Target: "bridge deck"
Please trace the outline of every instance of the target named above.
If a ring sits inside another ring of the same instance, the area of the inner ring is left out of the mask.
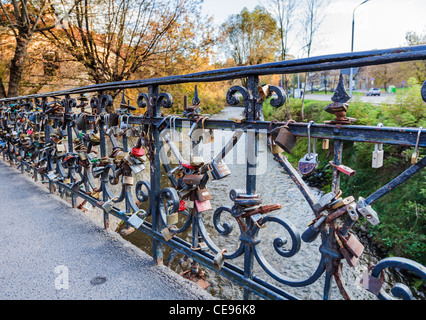
[[[81,211],[70,207],[59,197],[49,194],[48,190],[33,183],[28,183],[29,178],[0,160],[0,300],[14,299],[19,300],[87,299],[116,300],[126,299],[157,300],[187,300],[214,299],[195,284],[184,279],[166,267],[155,265],[151,257],[118,236],[115,232],[107,231],[84,216]]]

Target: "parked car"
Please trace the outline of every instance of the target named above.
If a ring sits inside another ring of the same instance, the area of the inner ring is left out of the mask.
[[[367,96],[380,96],[381,94],[381,92],[379,88],[372,88],[367,92]]]

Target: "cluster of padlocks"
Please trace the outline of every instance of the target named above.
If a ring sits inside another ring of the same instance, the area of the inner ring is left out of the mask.
[[[323,244],[329,248],[321,253],[328,258],[321,267],[336,277],[336,282],[341,283],[338,265],[343,258],[350,267],[355,266],[364,250],[364,246],[350,230],[361,215],[374,226],[379,223],[378,215],[362,197],[356,200],[352,197],[341,198],[341,192],[337,189],[324,195],[312,205],[316,217],[301,236],[291,223],[279,217],[273,217],[267,214],[282,208],[280,204],[263,205],[260,195],[243,189],[232,189],[228,195],[233,202],[232,208],[220,207],[213,212],[213,223],[219,234],[226,236],[233,230],[231,225],[219,222],[222,212],[228,212],[239,225],[241,245],[235,252],[217,246],[202,226],[201,214],[213,209],[210,202],[212,196],[207,185],[209,181],[220,180],[232,175],[223,159],[236,144],[243,133],[237,130],[218,155],[210,160],[192,154],[189,159],[185,159],[173,143],[177,120],[185,119],[193,122],[188,134],[193,144],[214,142],[214,135],[212,129],[205,130],[205,123],[209,118],[201,113],[200,102],[196,91],[192,106],[186,107],[181,116],[167,116],[154,123],[152,114],[145,113],[143,117],[146,121],[139,125],[130,124],[136,109],[123,99],[114,113],[104,113],[105,107],[113,105],[112,98],[108,95],[90,98],[82,93],[78,99],[67,98],[50,102],[37,100],[2,104],[0,127],[0,148],[4,157],[24,170],[40,176],[43,182],[58,185],[60,189],[69,189],[85,200],[78,206],[82,209],[95,205],[104,210],[105,214],[114,214],[122,217],[127,224],[127,235],[132,227],[138,229],[152,212],[141,208],[143,203],[148,201],[151,195],[151,185],[147,180],[135,181],[135,176],[147,169],[147,162],[151,165],[156,154],[165,150],[152,142],[154,128],[178,163],[173,168],[167,163],[162,163],[171,186],[161,190],[155,208],[161,220],[160,233],[166,242],[188,229],[191,224],[197,226],[191,249],[195,251],[212,251],[214,255],[212,262],[218,271],[224,267],[226,259],[233,259],[243,254],[245,245],[253,247],[259,261],[263,261],[263,256],[257,253],[256,238],[258,231],[265,228],[268,222],[278,223],[287,229],[292,241],[290,249],[284,249],[288,244],[286,239],[274,242],[275,249],[283,256],[290,257],[300,251],[300,240],[311,244],[321,233]],[[269,125],[268,147],[276,160],[283,161],[285,153],[292,153],[297,141],[289,128],[290,121],[282,124],[272,120]],[[307,123],[308,153],[299,161],[298,174],[309,175],[318,167],[318,157],[315,138],[311,152],[311,128],[314,122]],[[145,108],[148,101],[164,106],[172,102],[170,94],[159,94],[154,102],[143,92],[137,99],[139,109]],[[336,114],[336,124],[346,124],[351,122],[345,116],[347,105],[343,102],[336,102],[326,111]],[[377,295],[381,287],[381,281],[367,273],[363,279],[364,287]],[[284,98],[282,89],[276,87],[258,86],[260,102],[269,97],[273,91]],[[383,166],[383,147],[377,144],[373,153],[372,165],[376,168]],[[352,177],[356,172],[349,167],[330,161],[334,169]],[[243,87],[232,87],[230,92],[240,92],[245,100],[253,98]],[[115,197],[109,185],[121,185],[121,194]],[[123,201],[127,204],[124,211],[116,208],[115,204]],[[136,144],[129,148],[127,144],[130,137],[136,137]],[[179,213],[186,217],[186,222],[179,228]],[[329,149],[329,139],[323,139],[323,148]],[[121,147],[117,141],[118,136],[127,142]],[[193,262],[192,268],[200,276],[198,265]],[[110,142],[110,153],[106,153],[106,140]],[[194,132],[197,127],[202,129],[197,138]],[[134,187],[137,200],[133,199],[131,187]],[[347,295],[343,287],[339,285],[342,295]],[[267,263],[260,262],[263,268],[267,268]],[[280,275],[273,274],[275,278],[281,279]]]

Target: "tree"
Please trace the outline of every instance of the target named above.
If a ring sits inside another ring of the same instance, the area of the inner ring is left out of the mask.
[[[43,18],[46,22],[46,17],[50,14],[49,9],[51,2],[50,0],[43,0],[35,2],[24,0],[19,1],[15,0],[9,1],[0,1],[0,6],[3,14],[0,19],[0,25],[7,27],[11,30],[16,40],[16,44],[13,57],[10,62],[9,73],[9,83],[7,97],[14,97],[19,95],[19,86],[24,68],[25,62],[28,52],[28,44],[32,41],[34,34],[53,29],[57,26],[60,20],[52,22],[51,18],[48,23],[42,23]],[[0,77],[0,97],[6,97],[6,92],[2,77]]]
[[[306,53],[307,57],[310,57],[311,51],[315,36],[317,32],[325,17],[325,9],[328,5],[330,0],[304,0],[304,13],[301,20],[302,29],[303,49]],[[304,119],[304,106],[305,90],[303,90],[303,93],[301,109],[301,116],[302,122]]]
[[[421,83],[424,81],[426,74],[426,60],[421,60],[423,61],[416,61],[412,63],[410,63],[412,69],[414,73],[414,77],[416,78],[419,83]],[[418,35],[417,33],[413,32],[407,32],[406,35],[406,40],[408,45],[411,46],[417,45],[426,44],[426,34]]]
[[[278,48],[278,35],[276,22],[268,12],[262,6],[258,6],[250,13],[246,7],[238,14],[230,15],[222,27],[227,37],[225,44],[225,49],[230,55],[238,66],[261,64],[261,63],[273,61]]]
[[[280,56],[281,60],[285,61],[288,53],[288,37],[293,25],[295,18],[294,12],[296,8],[296,0],[268,0],[269,7],[277,23],[278,27],[278,33],[280,41]],[[281,83],[287,96],[287,79],[284,73],[281,77]],[[289,120],[291,117],[291,112],[289,104],[288,105],[288,98],[286,101],[286,116]]]
[[[156,59],[167,51],[168,34],[178,22],[183,22],[187,14],[196,10],[201,0],[172,0],[166,1],[144,0],[112,0],[82,1],[74,0],[75,9],[61,25],[61,30],[48,30],[45,34],[56,46],[73,56],[76,60],[84,65],[87,70],[92,81],[97,84],[102,83],[122,81],[128,80],[132,74],[151,64],[155,64]],[[57,16],[62,14],[58,7],[51,6]],[[65,6],[64,0],[60,0]]]

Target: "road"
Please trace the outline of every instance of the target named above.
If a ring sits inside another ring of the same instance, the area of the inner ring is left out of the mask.
[[[380,96],[375,96],[357,95],[356,94],[355,99],[359,99],[363,102],[368,102],[373,104],[377,104],[377,105],[382,103],[385,102],[393,103],[395,100],[395,95],[393,94],[383,94]],[[334,93],[328,94],[314,94],[306,93],[305,98],[306,99],[313,100],[326,101],[330,101],[331,103],[331,98],[333,94]],[[350,103],[351,99],[349,102]]]
[[[79,210],[71,208],[66,202],[56,195],[51,195],[45,187],[34,183],[29,177],[0,160],[0,300],[209,300],[214,298],[194,283],[184,279],[167,267],[155,265],[151,257],[122,238],[115,232],[107,231]]]

